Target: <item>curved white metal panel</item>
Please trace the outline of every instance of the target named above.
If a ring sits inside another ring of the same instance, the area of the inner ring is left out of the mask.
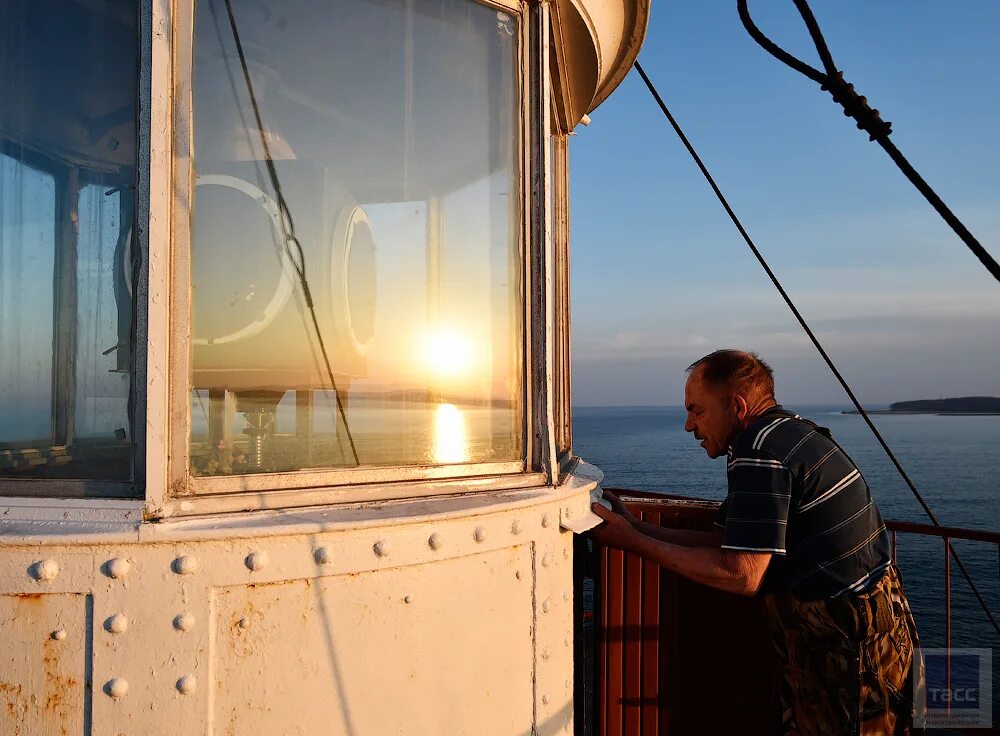
[[[563,128],[572,129],[585,113],[592,111],[615,89],[629,71],[637,56],[645,35],[649,13],[649,0],[558,0],[555,4],[553,29],[558,69],[556,77]]]
[[[27,522],[0,524],[0,630],[18,655],[0,660],[0,698],[6,733],[48,733],[68,729],[86,733],[210,734],[497,734],[556,734],[572,728],[572,535],[560,523],[586,515],[600,472],[582,465],[563,487],[350,507],[333,507],[141,524],[115,542],[49,524],[42,535]]]
[[[617,87],[630,70],[638,54],[645,37],[648,22],[650,7],[650,0],[619,0],[615,2],[588,2],[588,0],[578,0],[590,5],[590,12],[602,36],[601,47],[604,51],[604,60],[600,82],[590,108],[592,110],[602,103]]]

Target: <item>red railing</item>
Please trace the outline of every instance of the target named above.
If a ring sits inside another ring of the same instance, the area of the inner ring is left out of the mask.
[[[778,670],[769,646],[769,635],[759,608],[752,599],[726,594],[682,579],[634,555],[607,549],[601,551],[593,575],[596,579],[595,612],[597,619],[596,697],[597,707],[595,735],[604,736],[667,736],[706,733],[770,734],[773,730]],[[668,528],[711,530],[718,503],[619,489],[613,489],[642,520]],[[952,614],[949,546],[952,540],[976,541],[996,545],[1000,564],[1000,533],[900,522],[886,522],[891,532],[894,559],[900,534],[935,536],[943,540],[945,555],[945,637],[950,659]]]
[[[955,539],[980,542],[994,545],[997,551],[998,565],[998,576],[1000,576],[1000,533],[954,527],[936,526],[925,524],[890,520],[885,523],[891,532],[893,561],[897,559],[898,537],[900,533],[924,536],[939,537],[943,542],[945,587],[944,592],[946,668],[946,688],[951,689],[952,614],[951,555],[951,542]],[[993,613],[983,609],[983,615],[992,621]],[[950,703],[947,710],[950,712]]]

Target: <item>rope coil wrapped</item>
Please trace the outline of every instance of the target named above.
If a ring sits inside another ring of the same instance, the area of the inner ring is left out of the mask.
[[[854,85],[845,80],[843,72],[839,71],[833,77],[828,76],[821,86],[822,90],[830,93],[834,101],[843,107],[845,116],[853,118],[856,122],[858,129],[863,130],[868,133],[871,141],[877,140],[888,137],[891,133],[892,122],[882,120],[878,109],[871,108],[866,97],[859,94],[855,89]]]

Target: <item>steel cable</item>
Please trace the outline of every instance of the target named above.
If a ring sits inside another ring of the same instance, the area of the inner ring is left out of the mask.
[[[235,45],[241,66],[265,158],[266,168],[279,210],[285,246],[294,269],[298,277],[306,305],[309,311],[330,383],[333,390],[337,408],[342,420],[355,464],[360,465],[359,457],[339,391],[337,387],[323,336],[321,332],[307,278],[304,252],[295,232],[294,222],[282,189],[280,181],[268,142],[237,25],[230,0],[224,0]]]
[[[845,116],[854,118],[858,128],[867,132],[871,140],[877,142],[909,180],[927,200],[993,276],[1000,283],[1000,265],[980,243],[892,142],[889,137],[891,133],[891,123],[882,120],[878,110],[870,107],[866,98],[858,94],[852,85],[845,80],[842,72],[838,70],[818,24],[806,0],[793,0],[810,34],[825,71],[821,71],[795,57],[770,40],[753,21],[748,11],[748,0],[737,0],[737,7],[742,23],[750,35],[762,48],[781,62],[819,84],[822,90],[829,92],[835,101],[843,107]]]
[[[755,257],[808,337],[865,421],[886,454],[935,527],[941,524],[908,475],[843,376],[827,353],[750,236],[693,146],[666,105],[640,63],[636,60],[635,67],[655,101],[707,181],[725,210]],[[1000,627],[957,551],[949,542],[947,546],[996,632],[1000,636]]]

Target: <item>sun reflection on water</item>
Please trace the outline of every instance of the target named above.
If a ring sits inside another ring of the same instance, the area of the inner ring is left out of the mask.
[[[437,406],[434,421],[434,436],[433,461],[438,464],[466,463],[469,459],[469,449],[465,418],[462,412],[454,404],[442,403]]]

